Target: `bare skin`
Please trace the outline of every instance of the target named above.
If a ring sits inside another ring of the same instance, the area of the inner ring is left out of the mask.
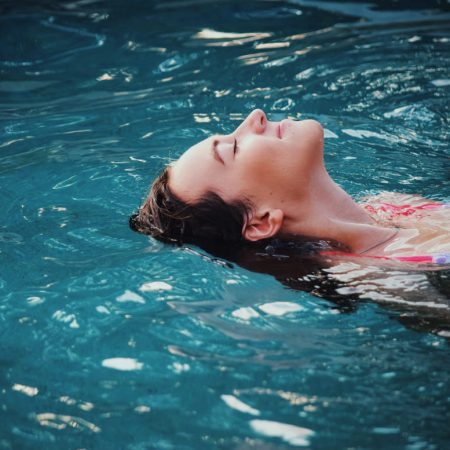
[[[254,110],[232,134],[213,136],[191,147],[170,168],[169,186],[178,197],[187,202],[194,202],[207,192],[212,191],[218,194],[226,201],[247,198],[255,205],[251,215],[244,225],[242,233],[247,240],[254,241],[280,235],[299,235],[337,241],[348,247],[351,252],[369,255],[383,255],[393,244],[404,241],[414,235],[416,231],[406,228],[398,229],[396,224],[391,222],[381,222],[355,201],[331,179],[324,165],[323,153],[324,149],[323,127],[315,120],[270,122],[262,110]]]

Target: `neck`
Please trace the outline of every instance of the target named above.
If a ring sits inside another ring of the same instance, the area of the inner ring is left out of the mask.
[[[311,178],[308,188],[309,195],[305,202],[303,194],[298,196],[302,201],[294,201],[290,213],[286,215],[286,231],[290,234],[294,234],[326,239],[339,242],[347,247],[353,253],[364,253],[368,255],[380,254],[397,232],[391,228],[381,227],[374,222],[361,206],[356,203],[346,192],[333,181],[324,168]]]

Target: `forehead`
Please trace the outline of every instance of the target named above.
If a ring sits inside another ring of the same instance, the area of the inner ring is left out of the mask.
[[[177,166],[182,166],[188,162],[189,162],[191,158],[195,157],[199,157],[202,153],[204,157],[204,153],[208,151],[206,150],[211,147],[214,136],[211,136],[195,144],[189,148],[173,163],[173,167]]]
[[[169,169],[169,187],[176,196],[185,201],[191,201],[199,198],[206,192],[208,184],[208,175],[211,171],[211,160],[209,153],[212,143],[214,137],[209,137],[191,147],[180,156],[179,159],[172,163]]]

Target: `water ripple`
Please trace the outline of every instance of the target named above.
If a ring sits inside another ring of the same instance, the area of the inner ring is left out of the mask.
[[[0,20],[9,27],[21,29],[25,36],[29,35],[40,36],[49,34],[45,29],[56,30],[54,31],[76,35],[78,41],[86,37],[86,44],[68,50],[66,46],[58,49],[58,47],[48,50],[44,44],[41,48],[36,48],[36,40],[29,39],[29,48],[28,49],[22,45],[20,49],[20,53],[38,54],[42,56],[37,59],[28,59],[16,60],[8,59],[15,55],[0,54],[0,66],[13,67],[28,67],[46,63],[53,61],[58,61],[71,55],[77,53],[95,49],[102,46],[105,41],[105,36],[87,31],[79,28],[74,28],[56,23],[54,16],[43,20],[37,17],[33,21],[31,16],[13,16],[3,16]],[[47,37],[48,40],[54,43],[68,40],[58,33]],[[3,50],[11,48],[8,46],[2,46]],[[17,48],[17,45],[11,45],[12,49]],[[2,31],[5,32],[5,27]]]
[[[437,200],[448,200],[449,16],[441,2],[362,3],[297,0],[282,2],[197,0],[154,2],[43,1],[1,3],[0,98],[0,191],[2,219],[0,230],[0,332],[2,341],[1,446],[43,448],[170,448],[174,449],[255,448],[300,445],[322,448],[444,448],[448,441],[448,367],[449,311],[449,273],[341,262],[322,272],[305,260],[289,270],[277,266],[277,274],[255,273],[192,248],[172,247],[128,230],[128,216],[142,201],[154,175],[194,143],[214,133],[231,133],[253,108],[263,108],[272,120],[314,118],[324,124],[326,165],[337,182],[358,198],[385,190],[419,193]]]

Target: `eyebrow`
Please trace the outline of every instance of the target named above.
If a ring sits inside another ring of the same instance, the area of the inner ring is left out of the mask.
[[[218,139],[213,139],[211,149],[214,158],[222,164],[224,165],[224,161],[223,160],[219,154],[217,150]]]

